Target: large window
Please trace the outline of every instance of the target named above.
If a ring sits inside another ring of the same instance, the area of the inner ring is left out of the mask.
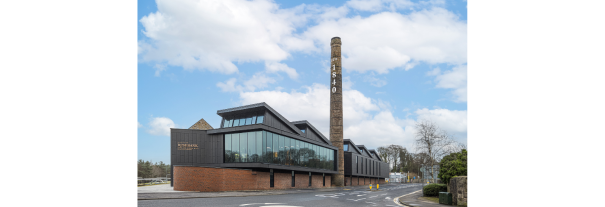
[[[343,149],[345,152],[348,151],[348,144],[344,144],[346,145],[343,145]]]
[[[288,137],[265,131],[255,131],[249,132],[225,134],[225,149],[225,163],[244,162],[269,163],[307,167],[331,170],[335,170],[334,159],[334,150]]]
[[[264,116],[265,115],[256,113],[257,114],[252,113],[254,114],[242,115],[243,116],[227,117],[225,118],[222,126],[223,128],[240,126],[263,123]]]

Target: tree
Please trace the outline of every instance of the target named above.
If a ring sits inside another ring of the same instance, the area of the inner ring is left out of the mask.
[[[390,164],[388,152],[388,148],[384,147],[383,148],[382,146],[377,148],[377,151],[382,160]]]
[[[399,155],[400,164],[399,168],[401,172],[405,172],[409,171],[409,167],[412,162],[411,157],[411,155],[406,148],[404,148],[399,152],[398,157]]]
[[[448,184],[451,178],[455,176],[467,176],[467,150],[463,148],[460,152],[456,153],[452,153],[446,156],[444,156],[440,163],[440,169],[438,177],[445,183]]]
[[[391,160],[393,164],[393,172],[399,172],[400,170],[398,163],[399,159],[399,155],[405,148],[399,145],[394,145],[392,144],[387,147],[389,154]]]
[[[389,171],[394,172],[399,172],[399,164],[398,166],[399,154],[403,151],[407,151],[405,148],[399,145],[392,145],[394,144],[385,147],[383,146],[377,148],[378,153],[379,152],[380,156],[385,162],[389,163],[389,166],[392,166],[391,170]]]
[[[442,157],[451,152],[452,147],[455,143],[447,133],[439,128],[437,125],[430,121],[425,120],[421,120],[416,123],[416,135],[415,133],[416,141],[415,139],[416,150],[426,154],[428,158],[424,164],[429,164],[430,166],[429,174],[430,174],[434,183],[434,178],[436,177],[434,167],[439,162]]]
[[[152,167],[151,162],[147,161],[144,161],[140,159],[137,164],[138,170],[138,177],[147,178],[151,177],[152,175]]]
[[[158,163],[155,163],[152,167],[152,177],[165,177],[168,173],[169,175],[170,170],[169,165],[164,164],[161,160],[158,165]]]

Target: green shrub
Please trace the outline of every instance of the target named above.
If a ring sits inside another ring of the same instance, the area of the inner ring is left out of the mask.
[[[447,185],[443,184],[431,184],[424,186],[423,191],[424,196],[438,196],[439,194],[439,192],[447,192]]]

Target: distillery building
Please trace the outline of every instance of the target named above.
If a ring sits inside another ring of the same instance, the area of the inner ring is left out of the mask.
[[[388,163],[384,162],[380,156],[372,149],[368,149],[363,145],[355,145],[355,143],[349,139],[344,139],[344,146],[343,144],[345,161],[344,165],[345,183],[346,186],[366,185],[369,184],[383,183],[389,176],[390,167],[389,167]]]
[[[171,129],[171,140],[172,186],[179,191],[223,191],[330,187],[334,176],[338,173],[338,148],[308,121],[289,121],[264,102],[255,104],[220,110],[216,113],[223,118],[218,128],[211,127],[203,118],[188,129]],[[388,178],[388,165],[372,150],[368,150],[362,145],[356,145],[346,138],[343,142],[346,185],[359,185],[384,182],[384,178]]]

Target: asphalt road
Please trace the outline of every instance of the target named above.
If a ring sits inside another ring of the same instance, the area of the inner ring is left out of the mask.
[[[422,189],[422,184],[401,184],[399,185],[391,185],[379,188],[379,191],[370,191],[367,189],[360,188],[349,190],[342,190],[330,192],[324,192],[302,193],[279,195],[263,196],[235,197],[200,198],[182,199],[138,200],[138,206],[152,207],[169,206],[185,207],[194,206],[235,206],[258,207],[264,206],[279,207],[306,206],[310,207],[329,206],[344,206],[348,207],[357,206],[399,206],[393,202],[394,198]]]

